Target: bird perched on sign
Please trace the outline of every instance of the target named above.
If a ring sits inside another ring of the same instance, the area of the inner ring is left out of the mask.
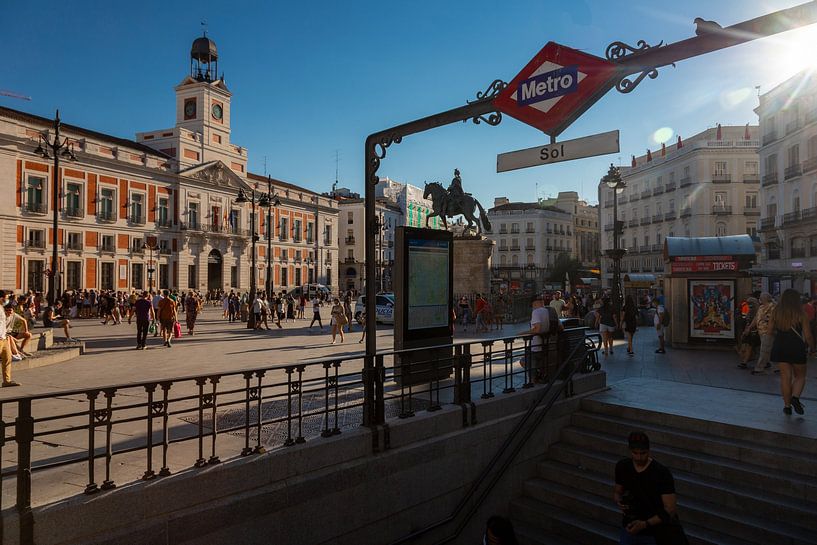
[[[696,27],[696,35],[699,36],[711,33],[716,32],[722,29],[721,25],[714,21],[705,20],[700,17],[696,17],[694,20]]]

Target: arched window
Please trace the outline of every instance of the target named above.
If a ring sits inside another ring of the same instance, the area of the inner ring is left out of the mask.
[[[793,237],[790,242],[790,258],[800,258],[806,256],[806,239],[803,237]]]
[[[505,255],[501,255],[500,258],[500,263],[503,267],[504,266],[507,264],[507,256]]]
[[[527,264],[533,264],[534,262],[534,255],[529,253],[528,255],[527,253]]]
[[[512,258],[512,265],[518,265],[518,255],[513,255]]]
[[[718,222],[716,225],[716,236],[721,237],[726,236],[726,233],[727,229],[726,224],[722,222]]]

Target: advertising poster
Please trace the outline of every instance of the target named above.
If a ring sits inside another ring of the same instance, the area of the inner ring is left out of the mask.
[[[450,315],[449,310],[450,297],[449,288],[449,242],[444,240],[433,240],[412,239],[408,240],[408,330],[448,327]]]
[[[730,280],[689,280],[690,306],[690,337],[702,339],[735,339],[734,313],[735,305],[735,282]]]

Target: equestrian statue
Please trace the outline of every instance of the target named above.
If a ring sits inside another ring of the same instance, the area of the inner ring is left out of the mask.
[[[491,231],[491,225],[486,213],[480,203],[469,193],[465,193],[462,188],[462,182],[459,170],[455,169],[453,179],[447,190],[438,182],[425,183],[424,198],[432,201],[432,212],[426,218],[426,228],[430,218],[435,216],[440,217],[446,230],[449,228],[446,218],[463,215],[467,222],[467,229],[472,229],[476,224],[478,236],[482,234],[482,230]],[[475,214],[477,207],[479,211],[479,219]]]

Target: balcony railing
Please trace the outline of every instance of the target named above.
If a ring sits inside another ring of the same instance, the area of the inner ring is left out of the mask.
[[[686,178],[681,178],[679,183],[679,187],[683,188],[692,184],[692,181],[690,177],[684,177]]]
[[[642,217],[640,220],[640,225],[648,225],[652,222],[651,221],[650,217]]]
[[[146,224],[146,219],[144,215],[135,216],[131,214],[128,218],[129,223],[135,225],[142,225]]]
[[[690,207],[686,207],[681,210],[680,217],[682,218],[689,217],[692,215],[692,211]]]
[[[115,254],[116,250],[115,246],[112,242],[111,244],[102,244],[100,247],[100,252],[105,253],[111,254]]]
[[[613,201],[606,201],[604,202],[604,206],[605,208],[609,208],[613,207]]]
[[[639,246],[639,252],[641,253],[645,253],[649,252],[651,248],[650,245],[643,245]]]
[[[499,234],[508,234],[508,230],[504,226],[500,229]]]
[[[663,245],[661,244],[655,244],[651,245],[651,251],[654,252],[662,251],[663,249]]]
[[[652,195],[658,195],[663,194],[665,190],[663,186],[657,186],[659,187],[655,187],[652,191]]]
[[[806,160],[802,163],[802,169],[803,173],[812,171],[817,169],[817,157],[813,157]]]
[[[511,228],[510,234],[517,234],[521,231],[517,228]]]
[[[630,227],[634,227],[638,226],[638,219],[630,219],[628,223],[629,228]]]
[[[805,123],[810,123],[817,120],[817,108],[816,108],[806,112],[805,117]]]
[[[180,230],[202,231],[201,224],[197,222],[180,222]]]
[[[351,244],[355,243],[355,237],[353,236],[346,236],[344,240],[346,244]]]
[[[743,210],[743,214],[747,216],[756,216],[760,215],[760,211],[759,207],[755,206],[745,206]]]
[[[807,256],[806,248],[802,247],[804,248],[791,248],[790,253],[790,257],[793,258],[802,258]]]
[[[732,214],[732,205],[715,204],[712,208],[712,213],[716,215],[728,215]]]
[[[532,227],[526,227],[525,233],[526,233],[530,234],[535,233],[535,229]]]
[[[25,247],[35,249],[45,249],[45,239],[31,239],[25,241]]]
[[[787,135],[800,129],[801,125],[799,120],[795,120],[786,124],[786,133]]]
[[[157,218],[155,222],[156,227],[166,229],[171,227],[172,223],[169,219],[165,218],[166,219],[159,219]]]
[[[629,202],[634,202],[640,200],[641,196],[638,194],[635,193],[629,196]]]
[[[648,189],[647,189],[641,192],[641,198],[644,199],[648,198],[653,195],[653,194],[652,190]]]
[[[520,250],[520,246],[518,245],[512,245],[510,248],[511,251],[518,251]]]
[[[535,251],[536,247],[535,245],[527,245],[529,246],[525,246],[525,251]]]
[[[743,179],[743,183],[748,184],[759,184],[760,182],[760,178],[758,174],[744,174]]]
[[[796,163],[785,168],[784,175],[784,179],[787,180],[794,178],[802,174],[802,168],[800,163]]]
[[[68,218],[80,218],[84,217],[85,213],[83,208],[79,207],[64,207],[63,212],[64,216]]]
[[[731,183],[731,174],[725,173],[717,173],[712,175],[712,182],[717,184],[726,183]]]
[[[498,249],[498,251],[503,252],[507,252],[509,249],[509,247],[505,246],[499,246]]]
[[[145,253],[145,249],[141,246],[135,246],[131,248],[131,254],[136,255],[144,255]]]
[[[762,179],[762,186],[765,187],[777,184],[778,182],[778,176],[777,172],[771,172],[764,175]]]
[[[621,196],[617,198],[619,199],[618,202],[620,204],[626,204],[628,201],[628,197],[624,195]]]
[[[676,211],[672,211],[670,212],[665,213],[664,218],[665,221],[671,221],[676,219]]]
[[[609,223],[611,224],[606,224],[604,227],[605,232],[609,231],[613,231],[614,225],[615,224]]]
[[[776,222],[776,217],[767,217],[761,219],[760,224],[760,229],[763,230],[774,229]]]
[[[652,216],[652,223],[658,223],[663,221],[663,214],[661,214],[660,213]]]
[[[36,214],[47,214],[47,207],[44,203],[28,202],[25,203],[23,208],[25,212]]]
[[[82,241],[67,241],[65,245],[65,249],[71,251],[82,251],[83,247],[83,245]]]
[[[674,182],[668,182],[665,187],[665,191],[668,192],[674,191],[676,188],[676,182],[672,181]]]
[[[353,257],[346,257],[344,261],[346,263],[355,263],[355,258]]]
[[[107,223],[115,222],[117,219],[116,214],[113,212],[98,211],[97,216],[98,221],[102,222]]]
[[[763,135],[762,140],[762,145],[766,145],[771,143],[777,140],[777,132],[773,130]]]

